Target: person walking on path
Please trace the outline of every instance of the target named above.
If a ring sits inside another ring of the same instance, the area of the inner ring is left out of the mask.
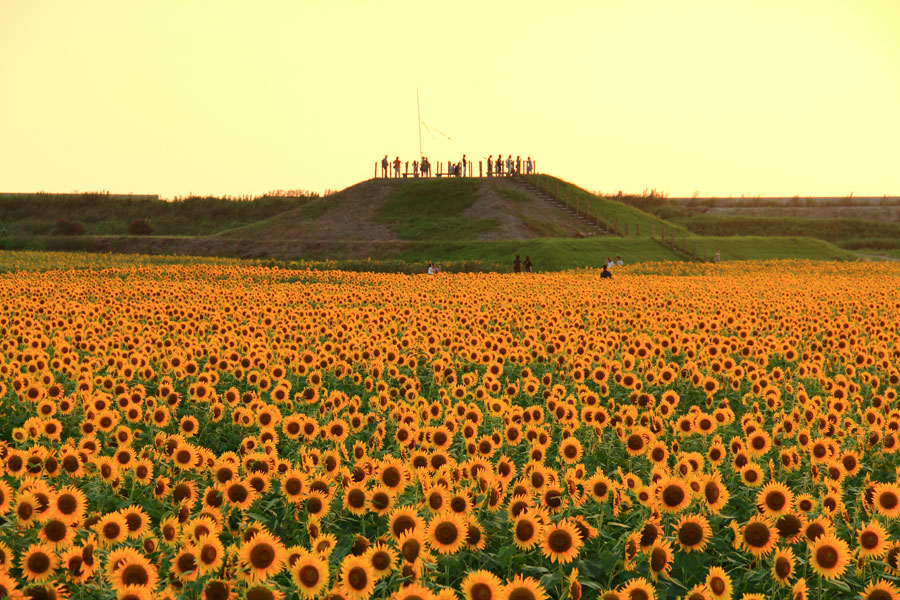
[[[523,264],[523,268],[524,272],[529,273],[533,272],[532,271],[532,263],[529,255],[526,255],[525,260]]]
[[[388,174],[388,167],[389,163],[388,159],[388,155],[386,154],[382,160],[381,162],[382,170],[382,176],[383,178],[387,178]]]
[[[520,273],[521,271],[521,263],[520,256],[517,254],[515,257],[513,265],[513,269],[514,273]]]
[[[394,175],[395,179],[400,177],[400,172],[401,162],[399,158],[399,156],[397,156],[393,162],[394,171]]]
[[[527,159],[526,164],[527,174],[532,174],[533,170],[533,163],[530,157],[530,155]]]

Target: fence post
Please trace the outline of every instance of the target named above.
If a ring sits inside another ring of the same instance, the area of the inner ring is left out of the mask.
[[[479,177],[480,179],[483,175],[483,164],[481,160],[479,160]]]
[[[376,161],[375,163],[374,178],[378,178],[378,162]]]

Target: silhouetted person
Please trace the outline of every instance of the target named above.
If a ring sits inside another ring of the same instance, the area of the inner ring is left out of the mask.
[[[602,270],[600,276],[602,278],[612,278],[612,273],[611,273],[606,265],[603,265]]]
[[[467,173],[467,161],[466,156],[467,155],[463,154],[462,161],[462,176],[465,177]]]
[[[388,155],[386,154],[382,160],[381,162],[382,170],[382,176],[383,178],[387,178],[388,174],[388,167],[389,163],[388,159]]]
[[[394,171],[394,175],[395,179],[400,177],[400,172],[401,162],[399,158],[399,156],[397,156],[393,162]]]
[[[530,155],[527,159],[526,164],[527,174],[532,174],[533,170],[533,163],[530,157]]]
[[[492,155],[490,155],[487,160],[487,176],[491,178],[492,174],[493,164]]]
[[[521,262],[520,257],[517,253],[514,260],[513,269],[515,273],[520,273],[521,271]]]
[[[525,260],[523,264],[523,268],[524,272],[529,273],[533,272],[532,271],[532,263],[530,258],[527,254]]]

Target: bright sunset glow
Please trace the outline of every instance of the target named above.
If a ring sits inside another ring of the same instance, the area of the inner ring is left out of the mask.
[[[433,162],[507,154],[536,157],[539,168],[592,190],[637,192],[652,187],[676,195],[876,195],[900,193],[900,4],[897,0],[747,0],[528,2],[420,2],[157,0],[151,2],[0,0],[0,192],[99,190],[161,194],[256,194],[275,189],[339,189],[372,176],[374,163],[386,153],[410,161],[418,155],[416,89],[420,89],[424,150]]]

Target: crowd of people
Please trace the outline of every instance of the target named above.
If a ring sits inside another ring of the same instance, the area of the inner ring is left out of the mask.
[[[403,162],[397,155],[393,161],[389,159],[389,155],[385,154],[381,161],[381,178],[397,178],[411,176],[416,178],[421,177],[429,177],[433,176],[431,164],[428,158],[424,156],[417,160]],[[486,172],[479,167],[477,176],[510,176],[524,173],[529,175],[536,172],[535,163],[530,156],[523,161],[519,155],[514,160],[510,153],[505,160],[501,153],[496,159],[491,154],[486,160]],[[446,176],[457,177],[475,177],[476,173],[473,162],[468,160],[464,153],[462,157],[458,162],[447,161],[447,171]]]

